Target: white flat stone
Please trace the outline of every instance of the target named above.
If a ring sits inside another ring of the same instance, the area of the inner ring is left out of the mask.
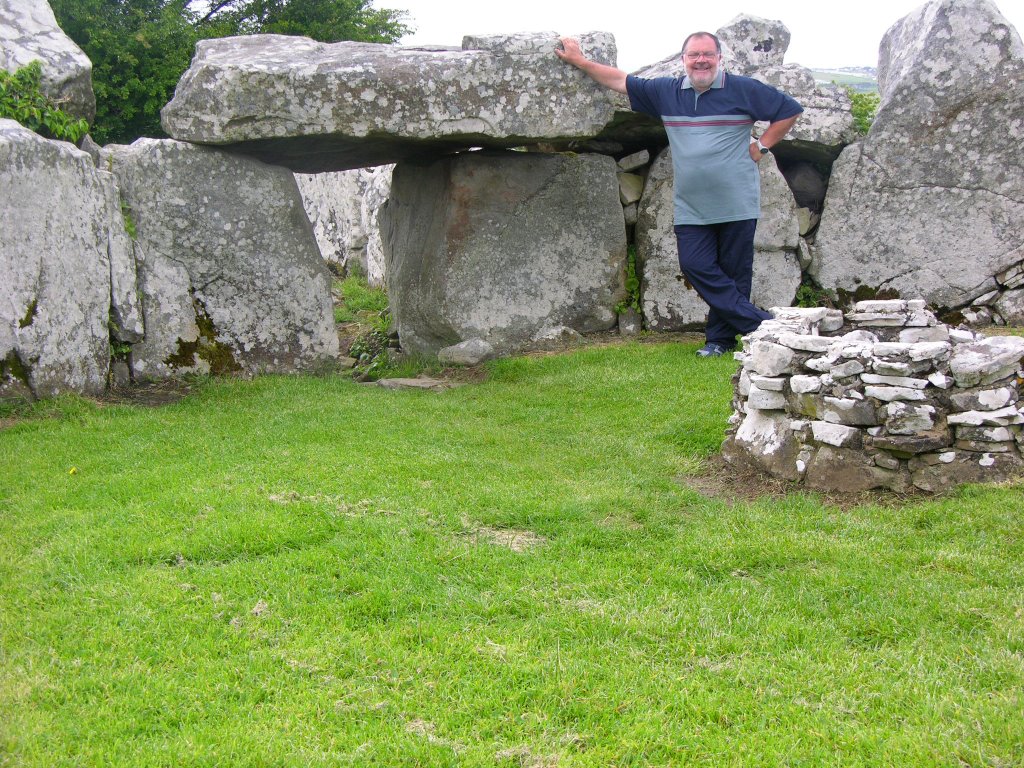
[[[898,387],[905,387],[924,390],[930,382],[926,379],[922,379],[909,377],[891,376],[886,376],[869,373],[862,373],[861,380],[866,384],[891,386]]]
[[[855,427],[821,421],[813,421],[811,424],[812,434],[815,441],[838,447],[844,447],[859,443],[861,439],[861,431]]]
[[[880,400],[887,402],[896,401],[918,401],[926,399],[926,395],[921,390],[907,387],[889,386],[878,386],[870,385],[865,388],[865,395]]]

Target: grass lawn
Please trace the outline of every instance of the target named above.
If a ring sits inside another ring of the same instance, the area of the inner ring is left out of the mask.
[[[687,483],[718,450],[729,411],[731,360],[695,360],[693,344],[634,344],[494,362],[487,381],[441,393],[391,392],[336,377],[277,377],[205,383],[181,402],[155,409],[62,399],[0,431],[0,766],[370,765],[421,766],[875,765],[1010,766],[1024,762],[1024,486],[967,487],[949,497],[840,508],[808,493],[731,503],[702,496]]]

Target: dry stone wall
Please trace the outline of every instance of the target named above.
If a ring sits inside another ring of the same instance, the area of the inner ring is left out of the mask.
[[[1024,403],[1020,402],[1024,337],[984,337],[966,328],[951,328],[939,322],[922,300],[859,301],[845,317],[839,310],[773,308],[774,318],[744,338],[744,350],[736,355],[743,365],[735,380],[734,412],[723,452],[726,459],[822,490],[861,491],[876,488],[939,491],[961,483],[1001,480],[1021,473]]]

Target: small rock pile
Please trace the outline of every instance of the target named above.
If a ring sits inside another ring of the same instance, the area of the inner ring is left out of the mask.
[[[952,328],[938,321],[922,300],[859,301],[850,313],[821,308],[773,308],[774,318],[743,339],[745,350],[735,355],[744,364],[735,378],[734,412],[722,453],[728,462],[747,466],[824,491],[860,491],[879,488],[936,492],[967,482],[997,482],[1021,474],[1024,412],[1020,397],[1023,380],[1024,338],[1008,336],[986,338],[964,327]]]

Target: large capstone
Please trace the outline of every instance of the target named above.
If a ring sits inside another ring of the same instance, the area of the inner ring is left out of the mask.
[[[292,172],[218,150],[167,140],[140,139],[130,146],[112,145],[104,149],[104,160],[115,173],[135,230],[140,284],[146,322],[145,339],[132,348],[132,366],[136,379],[160,379],[192,372],[286,372],[317,369],[338,357],[327,269],[318,251]]]
[[[535,142],[585,140],[606,131],[619,113],[629,109],[623,97],[600,86],[553,54],[559,36],[553,32],[528,35],[466,38],[462,49],[406,47],[356,42],[322,43],[299,37],[264,35],[200,41],[191,66],[179,83],[174,98],[162,111],[162,124],[170,136],[188,142],[225,145],[298,171],[313,172],[375,165],[476,146],[512,147]],[[597,61],[614,65],[616,55],[613,37],[605,32],[579,36],[585,53]]]
[[[0,0],[0,67],[11,73],[35,60],[42,62],[42,91],[70,115],[92,122],[95,115],[95,98],[91,82],[92,65],[85,53],[61,30],[49,5],[41,0]]]
[[[428,354],[475,337],[489,342],[499,354],[521,349],[547,329],[565,326],[584,333],[609,329],[616,323],[615,304],[624,298],[625,224],[619,197],[615,161],[604,155],[505,153],[468,153],[426,164],[399,164],[394,171],[391,197],[381,213],[390,303],[404,350]]]
[[[997,277],[1024,260],[1024,176],[1021,172],[1020,147],[1024,141],[1024,43],[991,2],[984,0],[936,0],[911,13],[887,31],[880,49],[879,80],[883,100],[866,140],[847,148],[834,166],[816,242],[815,277],[823,287],[853,294],[880,292],[922,298],[941,308],[960,307],[1000,286]]]
[[[96,169],[89,155],[64,142],[46,140],[13,121],[0,118],[0,205],[4,212],[3,236],[0,240],[0,390],[39,397],[52,396],[63,392],[98,393],[106,387],[111,352],[110,335],[121,341],[136,341],[142,333],[141,313],[135,295],[135,271],[130,241],[125,232],[113,175]]]

